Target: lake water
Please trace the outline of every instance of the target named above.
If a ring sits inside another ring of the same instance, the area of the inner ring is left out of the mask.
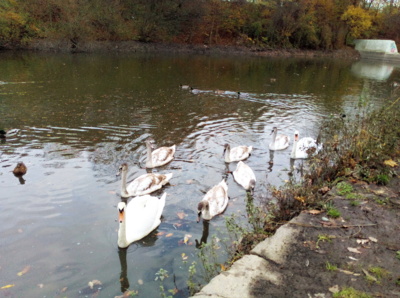
[[[399,70],[389,65],[327,59],[233,57],[115,54],[73,54],[0,53],[0,128],[19,128],[20,133],[0,143],[0,288],[0,297],[91,297],[92,293],[88,286],[89,281],[97,280],[103,283],[98,298],[119,296],[129,280],[129,289],[138,291],[139,297],[159,297],[159,281],[155,281],[155,274],[162,268],[168,271],[169,277],[164,280],[165,290],[178,288],[175,297],[188,297],[186,283],[189,265],[194,261],[198,262],[195,241],[202,237],[203,224],[196,222],[196,207],[206,191],[226,177],[227,168],[234,171],[235,163],[226,166],[222,157],[223,145],[253,145],[254,152],[247,162],[255,171],[257,182],[254,198],[259,200],[268,198],[268,184],[280,186],[288,177],[290,148],[271,155],[268,148],[272,126],[279,126],[280,132],[292,135],[296,128],[302,136],[316,136],[322,119],[333,113],[356,114],[360,98],[379,105],[390,95],[393,81],[400,80]],[[166,190],[167,200],[161,225],[149,236],[122,251],[117,248],[118,212],[116,206],[120,199],[120,178],[115,176],[121,162],[129,163],[129,181],[145,172],[145,140],[148,136],[154,138],[158,146],[177,145],[176,160],[154,171],[162,173],[174,172],[171,183],[153,195],[159,196]],[[225,213],[210,221],[208,241],[214,235],[222,239],[226,233],[224,217],[234,214],[245,220],[245,191],[228,175],[230,203]],[[23,179],[15,178],[11,171],[20,160],[29,168]],[[179,88],[179,84],[188,84],[200,90],[195,94]],[[216,89],[228,91],[221,96],[214,93]],[[223,244],[219,250],[224,261]],[[268,163],[273,158],[273,167]]]

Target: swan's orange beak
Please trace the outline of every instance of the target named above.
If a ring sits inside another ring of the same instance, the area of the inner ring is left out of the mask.
[[[119,210],[119,221],[121,224],[124,219],[124,210]]]
[[[299,137],[298,134],[295,134],[295,141],[298,141]]]

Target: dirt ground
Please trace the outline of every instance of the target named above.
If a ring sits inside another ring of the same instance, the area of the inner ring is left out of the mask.
[[[280,269],[285,278],[284,282],[285,286],[279,287],[274,287],[266,281],[261,279],[253,286],[252,296],[257,297],[332,297],[335,292],[351,287],[372,297],[400,297],[400,168],[396,168],[397,177],[393,178],[388,186],[380,186],[358,182],[352,184],[353,188],[352,195],[339,195],[337,189],[332,189],[327,195],[335,208],[340,212],[340,216],[334,219],[327,216],[326,212],[308,211],[301,215],[302,221],[294,225],[300,229],[300,234],[285,263]],[[365,297],[358,293],[354,296],[339,296],[342,297]]]

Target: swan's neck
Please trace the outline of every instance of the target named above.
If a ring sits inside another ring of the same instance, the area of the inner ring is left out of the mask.
[[[202,215],[203,219],[208,220],[212,219],[211,218],[210,211],[206,209],[203,209],[202,211]]]
[[[224,159],[225,157],[225,162],[230,162],[230,147],[226,147],[225,152]]]
[[[121,176],[122,183],[121,184],[121,196],[124,197],[129,197],[129,193],[127,191],[127,187],[126,189],[127,185],[126,186],[127,182],[127,173],[126,171],[122,171]]]
[[[146,167],[148,168],[152,168],[152,149],[150,144],[146,144],[147,150],[147,154]]]
[[[272,143],[275,144],[276,139],[277,135],[277,131],[275,131],[273,132]]]
[[[293,146],[291,154],[291,158],[295,159],[296,157],[297,148],[297,144],[298,140],[295,139],[293,143]]]
[[[129,244],[126,237],[126,219],[125,221],[126,215],[122,221],[119,225],[118,236],[118,245],[120,248],[124,248],[128,246],[129,246]]]

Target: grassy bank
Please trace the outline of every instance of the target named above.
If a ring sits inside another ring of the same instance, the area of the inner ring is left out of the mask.
[[[395,169],[400,162],[400,89],[396,89],[392,98],[382,101],[382,108],[374,109],[369,103],[367,98],[360,97],[357,115],[348,115],[342,114],[332,115],[321,124],[319,140],[323,145],[323,149],[304,163],[304,171],[302,175],[296,174],[295,168],[292,178],[286,184],[279,188],[271,186],[271,197],[265,198],[261,202],[247,194],[246,209],[249,222],[245,224],[241,223],[233,216],[226,218],[226,224],[231,236],[230,243],[235,245],[227,245],[231,255],[230,261],[221,268],[218,264],[210,265],[211,260],[216,258],[204,258],[203,266],[209,276],[210,270],[215,276],[221,270],[225,269],[236,260],[249,253],[251,249],[262,240],[275,233],[278,228],[305,210],[312,210],[312,212],[325,212],[327,217],[332,219],[340,218],[341,214],[332,199],[331,190],[349,200],[351,206],[359,204],[358,196],[351,185],[387,185],[396,175]],[[210,256],[216,252],[210,251],[211,243],[204,248]],[[383,201],[377,204],[391,204]],[[192,290],[194,284],[191,279]]]

